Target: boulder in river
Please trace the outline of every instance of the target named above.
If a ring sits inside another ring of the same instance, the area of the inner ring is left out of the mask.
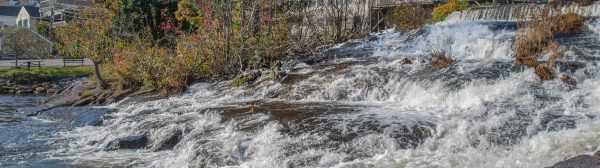
[[[130,136],[119,138],[116,139],[110,142],[107,147],[109,149],[138,149],[147,147],[148,139],[145,135],[133,135],[135,136]]]
[[[584,155],[580,155],[573,158],[560,162],[557,163],[550,167],[548,168],[585,168],[600,167],[600,157],[596,156]]]
[[[21,88],[17,90],[15,94],[19,95],[24,94],[29,94],[33,93],[33,90],[28,88]]]
[[[182,132],[178,131],[170,136],[170,137],[165,140],[161,142],[157,145],[156,151],[168,150],[172,149],[180,142],[183,137],[183,136]]]
[[[36,89],[35,87],[35,92],[36,94],[45,93],[46,92],[46,88],[42,87],[37,87]]]
[[[36,110],[25,110],[21,113],[28,116],[34,116],[38,118],[52,121],[62,123],[69,127],[95,126],[100,126],[103,121],[103,117],[107,114],[112,111],[111,109],[94,107],[58,107],[56,108],[40,108]]]

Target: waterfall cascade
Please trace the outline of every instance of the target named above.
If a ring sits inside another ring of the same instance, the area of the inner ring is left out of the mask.
[[[538,13],[545,9],[550,8],[557,9],[559,10],[553,10],[564,14],[571,12],[576,13],[583,16],[590,17],[600,17],[600,1],[597,1],[590,4],[584,5],[574,3],[558,4],[527,4],[505,5],[485,7],[477,7],[473,8],[463,11],[454,12],[446,19],[451,21],[468,20],[507,20],[512,21],[523,20],[527,20],[534,16],[535,13]]]
[[[571,75],[576,83],[573,87],[567,86],[559,79],[543,82],[535,74],[533,69],[514,64],[512,47],[517,23],[508,21],[457,21],[462,20],[512,20],[511,12],[516,6],[475,9],[452,15],[450,21],[426,26],[422,30],[409,32],[388,31],[336,46],[314,57],[286,62],[283,67],[285,78],[272,80],[276,75],[265,74],[255,82],[239,88],[230,88],[226,82],[214,84],[201,83],[193,86],[185,93],[162,100],[142,101],[127,99],[109,107],[117,109],[98,127],[83,127],[60,135],[67,147],[52,152],[55,159],[68,160],[79,166],[200,167],[544,167],[567,158],[598,150],[600,143],[600,103],[600,79],[598,63],[600,59],[600,21],[593,19],[585,23],[589,30],[577,35],[562,38],[565,56],[554,73]],[[442,51],[455,62],[447,68],[437,69],[431,68],[429,54]],[[115,147],[115,142],[131,136],[144,138],[144,147],[126,149]],[[584,14],[598,16],[598,2],[591,6],[578,8]]]

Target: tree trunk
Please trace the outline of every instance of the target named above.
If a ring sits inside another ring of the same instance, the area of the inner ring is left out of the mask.
[[[101,73],[99,69],[99,66],[97,62],[95,61],[93,61],[94,71],[95,71],[95,75],[98,81],[100,86],[102,89],[106,89],[108,88],[108,84],[103,80]]]

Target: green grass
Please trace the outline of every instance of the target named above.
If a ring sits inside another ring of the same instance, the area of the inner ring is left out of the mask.
[[[88,75],[93,74],[93,67],[43,67],[39,69],[37,68],[25,69],[27,68],[0,68],[0,76],[42,76],[52,78],[64,78],[80,76]]]

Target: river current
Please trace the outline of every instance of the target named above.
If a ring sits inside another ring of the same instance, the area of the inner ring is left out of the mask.
[[[565,84],[558,78],[548,81],[541,81],[532,68],[513,64],[513,47],[517,23],[510,21],[448,21],[426,26],[419,31],[403,32],[390,30],[335,46],[313,57],[284,62],[279,76],[267,71],[257,80],[241,87],[232,88],[227,82],[195,84],[182,94],[159,100],[143,101],[128,99],[108,106],[117,110],[107,116],[101,126],[89,126],[66,130],[52,131],[52,142],[43,159],[80,167],[336,167],[344,168],[359,167],[543,167],[582,154],[590,154],[599,149],[600,140],[600,86],[598,62],[600,58],[600,20],[590,19],[585,24],[585,30],[573,36],[561,37],[561,48],[566,54],[554,73],[558,75],[570,75],[574,81],[572,85]],[[144,136],[148,144],[136,149],[110,149],[115,140],[131,136]],[[429,55],[435,52],[444,52],[455,62],[448,67],[439,69],[431,68]],[[10,159],[12,155],[0,155],[0,162]],[[4,132],[7,126],[0,126]]]

